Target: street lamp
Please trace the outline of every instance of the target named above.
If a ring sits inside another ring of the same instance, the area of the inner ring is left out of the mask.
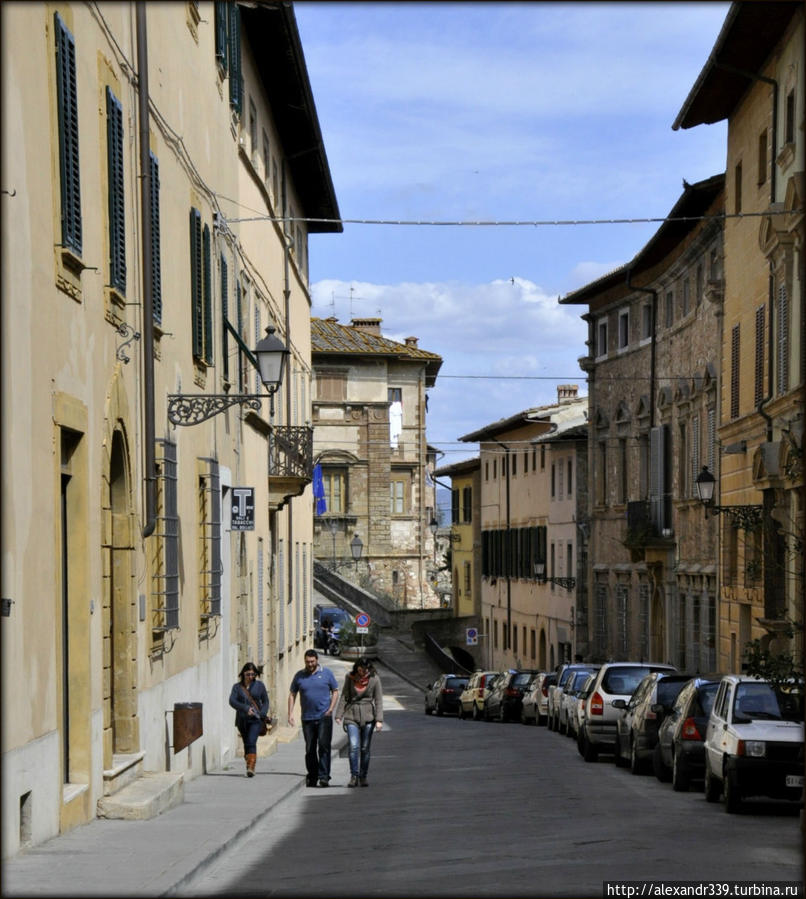
[[[189,426],[203,422],[230,407],[237,404],[243,405],[255,411],[260,411],[263,394],[232,394],[169,394],[167,417],[174,426]],[[249,360],[258,371],[262,382],[268,393],[270,400],[270,417],[274,415],[274,395],[281,385],[287,361],[290,351],[275,333],[275,327],[267,326],[265,337],[259,341],[253,352],[241,346]]]
[[[709,510],[712,516],[724,513],[731,517],[731,522],[734,527],[750,531],[754,530],[761,524],[763,505],[738,505],[722,506],[713,503],[716,480],[709,470],[707,466],[703,466],[701,471],[695,480],[695,486],[698,497],[704,508],[705,518],[709,518]]]
[[[436,517],[432,517],[429,523],[429,528],[432,534],[433,540],[433,546],[434,564],[436,567],[437,548],[437,544],[436,537],[439,526],[439,523]]]
[[[363,543],[357,531],[350,543],[350,546],[353,559],[355,562],[356,574],[358,570],[358,562],[362,556]]]
[[[534,563],[533,568],[536,581],[541,584],[550,583],[555,584],[569,590],[573,590],[576,585],[576,579],[572,577],[568,578],[560,577],[548,577],[545,575],[546,567],[545,562],[538,561]]]
[[[338,521],[334,518],[327,519],[327,525],[332,537],[332,569],[336,571],[336,536],[338,529]]]

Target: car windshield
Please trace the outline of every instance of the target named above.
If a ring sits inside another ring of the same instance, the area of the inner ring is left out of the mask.
[[[686,681],[682,680],[661,679],[658,683],[657,696],[657,702],[667,707],[672,705],[680,692],[685,685]]]
[[[738,721],[758,719],[767,720],[803,720],[803,694],[799,687],[784,685],[776,690],[770,683],[740,683],[737,688],[734,704],[734,719]]]
[[[710,715],[719,685],[717,682],[700,687],[697,693],[697,706],[695,714],[699,716],[706,717]]]
[[[517,687],[525,687],[531,680],[535,676],[531,673],[526,672],[520,673],[514,676],[511,682],[510,686]]]
[[[574,676],[572,686],[572,690],[579,690],[585,683],[590,676],[590,672],[579,672]]]
[[[619,666],[607,670],[603,676],[602,689],[609,694],[631,695],[645,675],[651,672],[649,668],[640,666],[631,667],[627,666]]]
[[[445,686],[446,688],[457,689],[463,689],[467,684],[467,678],[452,677],[446,679]]]

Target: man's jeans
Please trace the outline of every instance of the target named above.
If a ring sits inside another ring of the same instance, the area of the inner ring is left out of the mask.
[[[331,760],[332,717],[328,715],[314,720],[303,720],[302,726],[305,743],[305,760],[308,780],[330,780]]]
[[[349,759],[351,776],[366,778],[370,761],[370,749],[372,737],[376,725],[373,721],[362,725],[349,721],[345,722],[349,743]]]

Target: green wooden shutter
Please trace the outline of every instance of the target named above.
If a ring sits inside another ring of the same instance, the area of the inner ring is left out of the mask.
[[[212,322],[212,286],[210,230],[206,223],[203,230],[203,327],[204,361],[209,365],[213,365]]]
[[[237,330],[238,336],[242,338],[243,334],[242,287],[240,281],[236,281],[236,302]],[[238,386],[239,392],[244,392],[245,387],[244,382],[244,369],[242,351],[239,344],[238,353]]]
[[[160,234],[159,185],[159,166],[157,158],[150,151],[149,155],[150,177],[150,205],[152,248],[152,287],[153,319],[156,324],[162,325],[161,265]]]
[[[193,354],[195,358],[202,358],[203,344],[202,277],[202,252],[201,229],[201,218],[199,210],[191,207],[190,215],[191,310],[192,320],[192,342]]]
[[[228,3],[229,15],[229,72],[230,94],[230,106],[240,115],[242,111],[242,83],[241,60],[240,29],[240,11],[236,2]]]
[[[214,8],[215,24],[215,57],[225,74],[228,69],[228,20],[229,12],[228,8],[229,4],[220,0],[216,0]]]
[[[110,267],[110,285],[124,295],[126,290],[125,228],[125,206],[123,156],[123,129],[122,106],[107,85],[106,92],[108,183],[108,224]]]
[[[228,339],[229,334],[227,329],[228,305],[228,268],[227,263],[222,253],[220,259],[221,283],[222,334],[222,356],[223,376],[225,380],[229,380]]]
[[[76,66],[75,59],[75,41],[59,15],[54,13],[55,24],[57,93],[60,160],[62,245],[71,249],[80,255],[82,251],[82,232],[79,158]]]

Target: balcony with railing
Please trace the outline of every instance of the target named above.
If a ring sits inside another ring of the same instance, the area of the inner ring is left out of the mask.
[[[629,551],[633,562],[648,561],[646,554],[647,549],[666,551],[674,544],[671,528],[659,529],[658,522],[661,517],[661,511],[651,500],[627,502],[626,527],[622,543]]]
[[[271,429],[269,441],[269,503],[272,511],[278,510],[292,497],[301,495],[308,484],[312,482],[313,470],[313,429],[306,426],[276,426]]]

